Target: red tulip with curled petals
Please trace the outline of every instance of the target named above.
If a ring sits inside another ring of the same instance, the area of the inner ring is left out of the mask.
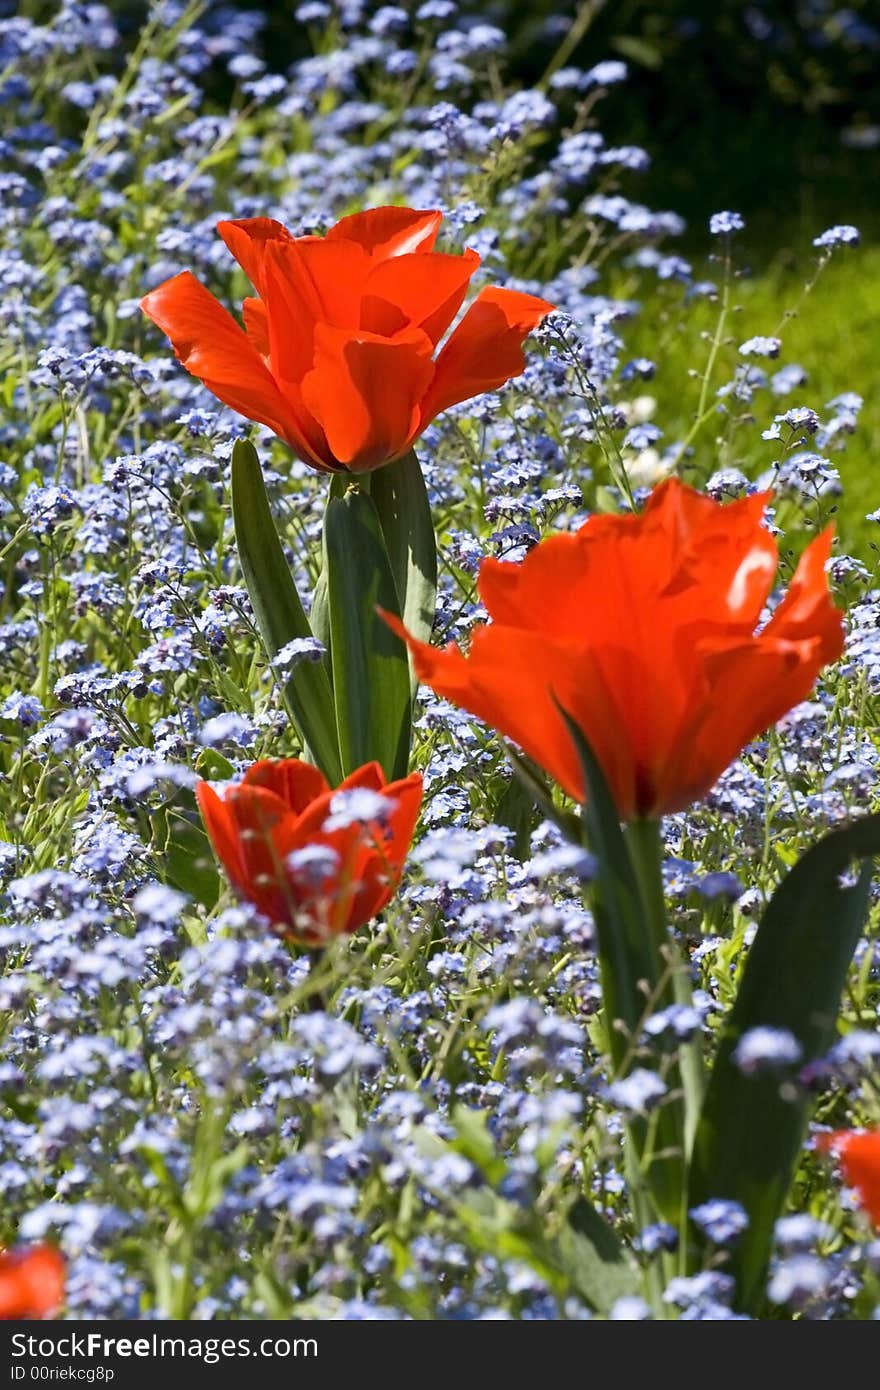
[[[761,521],[769,496],[760,493],[724,506],[671,478],[655,489],[640,515],[593,515],[574,533],[546,537],[519,564],[487,558],[479,570],[478,591],[492,622],[475,630],[466,656],[453,644],[440,651],[410,636],[396,617],[385,618],[409,645],[418,676],[438,694],[477,715],[516,743],[573,797],[582,801],[584,790],[580,762],[559,706],[577,723],[594,750],[622,820],[651,819],[683,809],[703,796],[747,744],[809,695],[820,670],[840,656],[843,645],[842,615],[831,601],[825,569],[833,535],[828,528],[806,548],[786,594],[764,627],[759,625],[778,567],[777,543]]]
[[[0,1251],[0,1320],[40,1319],[53,1316],[64,1302],[66,1265],[63,1255],[54,1247],[47,1244]]]
[[[288,938],[319,947],[336,935],[352,933],[375,917],[388,904],[398,884],[413,835],[421,803],[422,779],[418,773],[388,784],[378,763],[363,765],[333,790],[317,767],[295,759],[257,761],[249,767],[241,781],[218,784],[200,782],[196,789],[197,801],[213,847],[233,886]]]
[[[324,471],[368,472],[404,455],[433,419],[449,406],[496,388],[524,371],[523,341],[554,306],[539,298],[510,289],[484,288],[436,355],[438,346],[458,313],[481,258],[471,249],[458,256],[434,251],[442,213],[384,206],[341,219],[325,236],[294,237],[282,224],[268,217],[220,222],[217,230],[255,288],[255,295],[243,300],[243,328],[190,272],[180,273],[143,297],[142,310],[166,333],[181,363],[223,402],[245,417],[265,424],[310,465]]]
[[[824,1151],[833,1153],[837,1160],[845,1182],[854,1189],[861,1206],[875,1226],[880,1230],[880,1130],[868,1131],[840,1131],[822,1137],[820,1148]]]

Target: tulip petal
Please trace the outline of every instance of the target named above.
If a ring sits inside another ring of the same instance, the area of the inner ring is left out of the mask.
[[[260,298],[250,297],[244,299],[242,306],[242,315],[246,334],[251,345],[264,361],[270,357],[270,344],[268,319],[266,306]]]
[[[272,371],[279,381],[298,386],[313,364],[315,329],[323,314],[321,299],[303,261],[296,243],[292,241],[287,243],[272,243],[267,249],[262,271],[263,279],[262,300],[266,303]]]
[[[342,239],[357,243],[376,260],[397,257],[411,252],[432,250],[442,221],[442,212],[433,210],[425,211],[396,206],[383,206],[345,217],[329,230],[326,237],[327,242]]]
[[[492,288],[482,290],[442,349],[437,360],[434,379],[423,403],[422,420],[423,428],[438,414],[453,404],[498,388],[511,378],[520,375],[526,366],[522,347],[525,339],[555,306],[541,299],[516,291]]]
[[[475,251],[467,250],[461,255],[448,255],[434,252],[405,254],[381,262],[373,268],[366,281],[359,325],[368,331],[388,336],[404,324],[422,328],[435,346],[461,307],[470,280],[480,263],[480,258]]]
[[[704,796],[742,749],[810,695],[820,670],[836,658],[842,648],[842,634],[838,614],[837,627],[838,642],[832,645],[830,632],[792,641],[760,635],[751,639],[709,639],[699,645],[696,655],[703,667],[703,693],[699,703],[696,698],[676,737],[670,739],[668,761],[658,774],[658,784],[666,789],[658,805],[658,815],[679,810]]]
[[[762,636],[766,639],[777,638],[793,641],[816,636],[821,636],[822,664],[837,661],[843,649],[843,629],[841,612],[834,606],[828,589],[826,570],[833,540],[833,527],[827,527],[803,552],[787,592],[775,611]]]
[[[267,251],[263,269],[264,298],[267,305],[272,368],[278,379],[288,383],[299,383],[313,364],[316,326],[320,324],[356,330],[360,319],[360,298],[369,268],[369,259],[360,246],[352,242],[319,240],[291,240],[285,243],[274,242]]]
[[[300,432],[290,406],[247,335],[228,312],[190,272],[183,272],[144,297],[140,307],[169,338],[179,362],[222,402],[246,417],[263,423],[298,449]]]
[[[299,759],[262,759],[249,766],[240,785],[250,787],[261,787],[275,794],[290,812],[297,816],[301,815],[315,799],[325,797],[330,789],[325,777],[318,768]]]
[[[284,851],[289,854],[294,837],[297,845],[320,843],[335,851],[339,859],[338,897],[333,910],[334,930],[353,932],[377,915],[388,903],[398,883],[412,840],[422,799],[422,777],[417,773],[386,785],[380,764],[372,763],[357,770],[340,785],[338,791],[362,787],[379,792],[394,804],[386,820],[366,825],[356,823],[331,831],[321,829],[330,812],[330,803],[337,792],[332,792],[322,805],[310,811],[300,819],[290,841],[285,840]],[[326,879],[321,890],[326,893],[334,886]]]
[[[352,333],[319,324],[315,336],[315,366],[302,382],[303,403],[323,428],[334,459],[354,472],[366,471],[399,457],[408,447],[419,425],[419,403],[433,374],[430,339],[416,329],[389,341],[363,332]]]
[[[760,496],[723,506],[701,497],[709,509],[690,514],[690,527],[681,526],[681,507],[649,505],[638,515],[594,515],[573,534],[551,535],[516,564],[488,557],[479,568],[478,589],[486,609],[496,622],[535,629],[564,639],[576,630],[590,643],[622,643],[637,651],[652,641],[653,607],[662,600],[668,633],[681,629],[685,648],[695,640],[691,626],[703,636],[711,624],[722,625],[725,636],[754,630],[770,588],[777,563],[776,541],[760,523],[764,499]],[[661,487],[669,502],[674,504],[679,491],[691,492],[675,479]],[[629,614],[625,631],[620,631],[619,614],[624,610]]]
[[[370,272],[370,258],[356,242],[323,240],[297,243],[298,258],[314,284],[321,306],[321,321],[337,327],[357,329],[360,325],[361,297]]]
[[[41,1245],[32,1248],[0,1252],[0,1320],[21,1320],[45,1318],[56,1312],[64,1301],[65,1285],[65,1261],[60,1251],[48,1245]]]
[[[845,1182],[855,1190],[861,1205],[875,1226],[880,1228],[880,1130],[839,1132],[827,1137],[828,1141],[824,1147],[831,1148],[838,1160]]]
[[[273,790],[243,783],[226,784],[222,796],[205,782],[197,786],[198,804],[215,851],[233,885],[242,897],[275,922],[288,922],[294,909],[290,898],[283,853],[279,846],[286,839],[286,827],[295,821],[295,815]]]
[[[262,272],[266,249],[271,243],[284,243],[294,240],[288,229],[275,219],[260,217],[249,219],[220,221],[217,225],[218,233],[259,294],[263,293],[263,279]]]
[[[435,691],[485,721],[521,747],[529,756],[546,769],[572,798],[583,799],[583,781],[578,757],[559,710],[560,704],[582,728],[590,742],[617,801],[632,802],[635,775],[630,746],[620,735],[627,713],[615,697],[592,651],[582,651],[547,640],[534,632],[493,625],[476,628],[467,657],[453,644],[440,651],[411,637],[396,616],[384,613],[385,622],[409,645],[417,676]]]
[[[345,791],[362,788],[383,793],[387,790],[383,769],[377,761],[371,761],[349,773],[340,784],[338,790]]]
[[[235,889],[244,896],[246,890],[246,877],[235,822],[224,797],[208,782],[198,782],[195,791],[196,801],[215,854]]]
[[[390,868],[397,874],[401,872],[410,848],[418,819],[423,795],[423,779],[421,773],[412,773],[408,777],[388,784],[382,793],[396,804],[388,817],[388,839],[384,847],[384,855]]]
[[[418,676],[439,693],[480,717],[515,741],[574,797],[582,795],[580,769],[559,717],[557,701],[584,732],[609,784],[621,819],[653,818],[682,809],[704,795],[746,744],[808,696],[821,669],[840,655],[843,643],[842,621],[830,598],[825,571],[831,543],[830,532],[816,539],[802,557],[789,592],[764,630],[753,633],[777,564],[776,545],[761,523],[766,497],[760,495],[722,506],[670,479],[638,516],[593,516],[574,534],[546,538],[518,564],[485,560],[477,584],[493,623],[474,632],[467,658],[453,646],[439,653],[404,631],[398,619],[384,618],[408,642]]]
[[[671,576],[668,583],[657,591],[660,597],[680,599],[675,606],[676,622],[684,624],[688,608],[695,620],[741,624],[746,631],[754,630],[770,591],[778,562],[778,550],[772,534],[760,524],[771,494],[767,491],[720,505],[671,477],[654,490],[642,515],[646,524],[660,522],[668,543]]]

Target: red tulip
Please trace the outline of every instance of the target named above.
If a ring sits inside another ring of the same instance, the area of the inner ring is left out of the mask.
[[[52,1316],[64,1302],[65,1284],[65,1261],[60,1252],[52,1246],[41,1245],[0,1252],[0,1320],[34,1319]]]
[[[438,651],[408,635],[397,618],[385,617],[411,647],[418,676],[440,695],[464,707],[516,742],[573,797],[581,801],[584,790],[579,760],[557,705],[561,705],[583,730],[601,766],[622,819],[651,818],[682,809],[703,796],[746,744],[808,695],[821,668],[841,655],[842,615],[831,603],[825,573],[832,537],[827,529],[805,550],[787,594],[765,627],[755,632],[777,571],[777,544],[761,523],[766,493],[723,506],[672,479],[656,488],[641,515],[594,515],[576,532],[542,540],[520,564],[487,559],[479,572],[478,591],[493,622],[474,631],[467,657],[453,645]]]
[[[870,1131],[841,1131],[821,1137],[820,1148],[835,1155],[846,1183],[855,1190],[860,1204],[876,1227],[880,1230],[880,1130]]]
[[[244,329],[189,272],[180,273],[144,297],[140,307],[168,336],[181,363],[224,403],[248,418],[265,423],[306,462],[320,470],[365,472],[402,457],[435,416],[451,405],[496,388],[524,370],[523,341],[554,306],[541,299],[512,290],[484,288],[435,358],[435,350],[458,312],[481,258],[469,249],[459,256],[433,251],[442,213],[397,207],[381,207],[341,219],[325,236],[293,237],[282,224],[266,217],[218,223],[219,233],[253,285],[257,295],[243,301]]]
[[[311,945],[322,945],[332,936],[350,933],[371,920],[387,905],[398,883],[418,817],[423,783],[419,773],[386,785],[379,763],[362,766],[333,791],[317,768],[296,759],[258,761],[250,766],[241,781],[222,784],[198,783],[195,794],[213,847],[234,888],[289,937]]]

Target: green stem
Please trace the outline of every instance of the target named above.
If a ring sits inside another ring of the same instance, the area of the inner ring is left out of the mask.
[[[668,982],[658,1001],[658,1008],[673,1004],[692,1007],[692,994],[688,970],[677,944],[669,933],[662,873],[663,849],[660,821],[656,820],[635,820],[628,823],[626,829],[627,844],[644,909],[657,953],[660,978],[665,972]],[[701,1108],[704,1085],[701,1049],[698,1039],[679,1046],[677,1065],[670,1073],[673,1090],[679,1083],[683,1094],[683,1123],[677,1123],[676,1128],[683,1138],[682,1173],[682,1228],[686,1217],[685,1184],[686,1168]],[[681,1108],[681,1102],[669,1101],[669,1107]]]
[[[304,1000],[304,1007],[306,1012],[326,1012],[327,1003],[325,982],[320,981],[326,957],[326,947],[317,947],[311,949],[311,960],[307,986],[309,991]]]
[[[632,821],[627,828],[627,836],[632,860],[647,913],[658,949],[670,969],[673,1001],[678,1005],[692,1007],[693,999],[688,967],[677,944],[668,930],[662,870],[663,850],[660,821]],[[680,1064],[685,1095],[687,1148],[689,1153],[697,1123],[705,1087],[701,1046],[697,1041],[683,1045],[680,1051]]]

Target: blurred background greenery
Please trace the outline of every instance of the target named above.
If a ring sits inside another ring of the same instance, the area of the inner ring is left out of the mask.
[[[866,237],[875,237],[880,221],[877,179],[880,169],[880,8],[879,0],[854,0],[845,6],[832,0],[593,0],[565,5],[549,0],[497,0],[493,5],[466,0],[465,7],[487,19],[493,17],[512,36],[514,60],[525,80],[536,80],[562,42],[571,49],[568,61],[586,67],[605,57],[617,57],[629,63],[631,81],[611,94],[602,109],[603,132],[615,141],[642,144],[652,156],[652,166],[639,186],[648,205],[672,207],[689,220],[689,246],[703,246],[706,218],[722,206],[742,211],[750,224],[749,247],[765,261],[775,259],[787,244],[837,221],[856,222]]]
[[[858,431],[836,460],[846,489],[840,513],[845,546],[871,561],[874,524],[863,519],[880,501],[874,473],[880,468],[880,401],[873,389],[874,365],[880,351],[880,0],[571,0],[459,0],[458,9],[474,22],[495,24],[509,35],[510,75],[525,86],[540,83],[552,65],[590,66],[609,57],[626,61],[630,80],[609,89],[596,115],[607,143],[641,145],[651,157],[650,169],[627,174],[625,193],[653,208],[672,209],[687,218],[687,229],[674,246],[692,259],[696,275],[716,278],[707,226],[710,213],[727,208],[743,213],[748,227],[735,241],[740,268],[749,271],[736,285],[741,314],[731,327],[733,345],[754,334],[775,333],[815,270],[814,236],[837,222],[857,225],[863,244],[835,255],[797,317],[783,322],[783,361],[803,363],[809,378],[798,399],[818,407],[847,389],[866,397]],[[689,373],[704,355],[700,334],[713,328],[712,305],[675,306],[674,293],[660,284],[648,298],[641,283],[642,315],[624,330],[630,348],[658,362],[653,385],[667,440],[692,419],[699,388]],[[310,30],[295,16],[300,0],[230,0],[234,7],[259,10],[267,17],[258,47],[270,70],[281,71],[312,50]],[[106,0],[134,39],[146,12],[146,0]],[[54,8],[50,0],[0,0],[0,15],[19,5],[29,13]],[[421,0],[395,0],[413,14]],[[383,0],[367,0],[362,8],[375,11]],[[760,462],[754,457],[740,461],[752,471]]]

